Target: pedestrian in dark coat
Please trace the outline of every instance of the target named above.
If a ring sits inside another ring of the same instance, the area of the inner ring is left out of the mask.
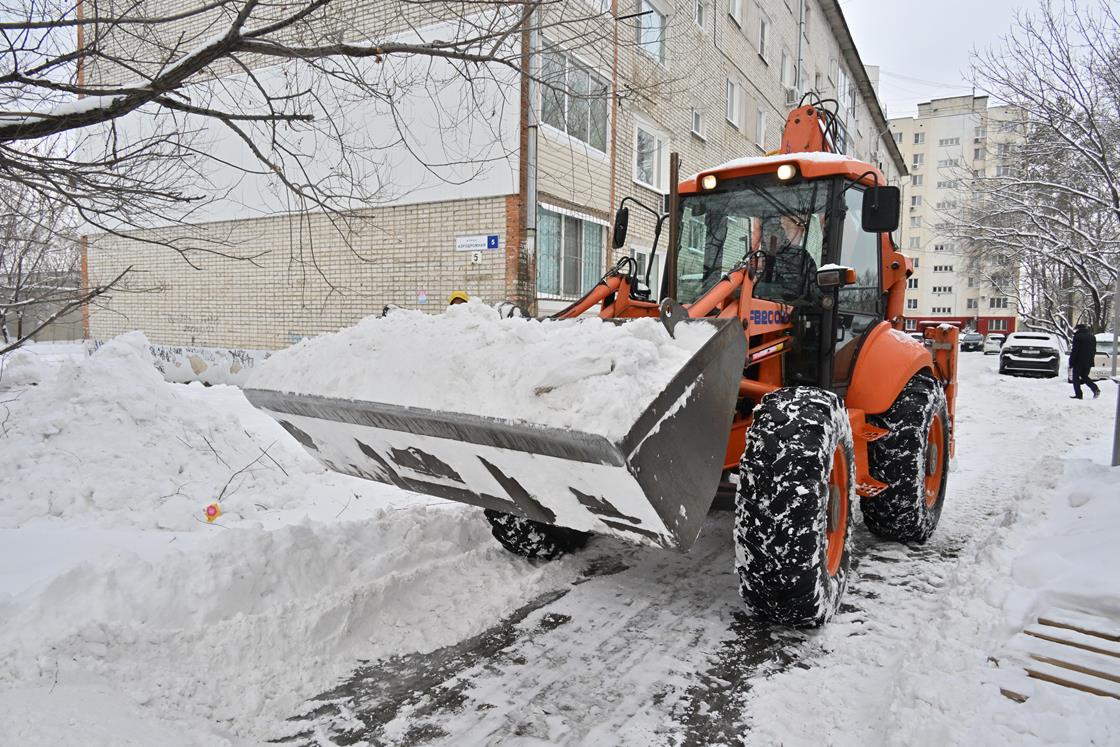
[[[1076,326],[1069,357],[1069,364],[1072,374],[1072,381],[1074,389],[1074,394],[1071,398],[1082,399],[1081,385],[1085,383],[1093,393],[1094,400],[1100,396],[1100,391],[1096,384],[1090,379],[1090,373],[1095,360],[1096,350],[1096,341],[1087,325],[1081,324]]]

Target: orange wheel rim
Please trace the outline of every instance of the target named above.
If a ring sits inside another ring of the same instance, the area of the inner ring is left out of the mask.
[[[842,447],[837,447],[834,453],[832,470],[829,478],[828,487],[826,542],[825,553],[827,570],[830,576],[835,576],[840,568],[846,545],[849,510],[849,495],[848,462]]]
[[[932,508],[937,502],[944,468],[945,456],[943,452],[944,435],[942,419],[940,415],[936,415],[932,422],[927,437],[926,452],[924,458],[924,466],[925,476],[924,480],[925,502],[927,506]]]

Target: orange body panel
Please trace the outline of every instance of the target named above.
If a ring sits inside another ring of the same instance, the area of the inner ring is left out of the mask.
[[[825,137],[825,124],[820,108],[813,105],[806,105],[798,108],[790,112],[785,123],[780,151],[784,153],[809,152],[832,152]]]
[[[678,190],[679,194],[692,194],[700,191],[699,184],[702,177],[711,174],[721,180],[772,173],[781,165],[787,163],[795,165],[802,176],[811,179],[832,176],[841,176],[866,185],[887,183],[884,175],[876,168],[866,163],[846,157],[838,156],[824,160],[811,153],[793,153],[767,157],[743,159],[728,162],[720,166],[702,171],[691,177],[680,182]]]
[[[859,353],[846,398],[847,407],[862,410],[869,414],[880,414],[889,408],[911,377],[923,369],[931,370],[931,355],[921,343],[894,329],[889,322],[881,322],[869,333]]]

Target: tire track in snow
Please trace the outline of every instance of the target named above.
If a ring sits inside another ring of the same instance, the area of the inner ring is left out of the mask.
[[[693,718],[693,731],[699,734],[703,696],[696,683],[707,683],[713,694],[721,681],[715,672],[722,649],[732,646],[749,652],[761,663],[775,658],[785,642],[742,613],[733,566],[730,512],[713,512],[695,548],[687,555],[625,545],[605,538],[596,540],[585,554],[585,575],[566,589],[537,598],[478,637],[428,654],[413,654],[359,668],[345,683],[316,699],[302,717],[299,733],[286,741],[389,744],[491,743],[516,737],[535,738],[554,743],[609,743],[646,744],[682,741],[680,719]]]
[[[878,540],[859,525],[855,532],[854,571],[845,602],[834,621],[820,631],[796,631],[767,625],[749,616],[738,597],[730,537],[732,516],[726,512],[712,513],[695,548],[687,555],[629,546],[600,537],[579,557],[585,576],[566,589],[538,597],[479,636],[428,654],[412,654],[360,667],[347,682],[315,699],[301,718],[296,743],[467,744],[536,739],[555,744],[717,744],[768,740],[767,719],[783,719],[805,707],[802,693],[791,694],[787,708],[751,711],[753,689],[776,673],[783,677],[834,666],[868,674],[888,668],[938,612],[938,603],[965,548],[1016,508],[1022,487],[1005,477],[1023,466],[1014,459],[1040,439],[1067,446],[1077,442],[1076,434],[1047,421],[1046,411],[1031,402],[1029,387],[1001,386],[982,417],[971,410],[977,398],[993,395],[981,389],[979,367],[969,372],[960,397],[957,468],[951,474],[942,524],[927,544],[910,546]],[[988,463],[978,463],[970,452],[994,441],[1005,445]],[[1044,473],[1057,455],[1035,467]]]

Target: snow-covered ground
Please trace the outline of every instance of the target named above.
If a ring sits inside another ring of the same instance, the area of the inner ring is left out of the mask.
[[[1120,583],[1113,572],[1120,521],[1120,472],[1106,466],[1115,392],[1109,384],[1102,400],[1071,402],[1066,381],[999,377],[994,356],[962,355],[957,452],[941,526],[926,546],[907,548],[857,532],[858,563],[845,607],[825,630],[809,632],[770,628],[743,612],[735,590],[728,514],[715,511],[688,556],[597,538],[586,551],[550,565],[534,565],[498,550],[479,511],[324,471],[273,421],[253,409],[236,388],[168,385],[155,376],[141,338],[114,341],[88,359],[79,347],[31,346],[0,384],[0,745],[249,744],[290,737],[299,742],[573,743],[926,744],[1103,744],[1120,742],[1120,701],[1023,681],[1008,641],[1042,611],[1059,608],[1120,620]],[[1010,683],[1031,697],[1021,705],[999,694]],[[209,524],[202,511],[217,500],[224,514]]]

